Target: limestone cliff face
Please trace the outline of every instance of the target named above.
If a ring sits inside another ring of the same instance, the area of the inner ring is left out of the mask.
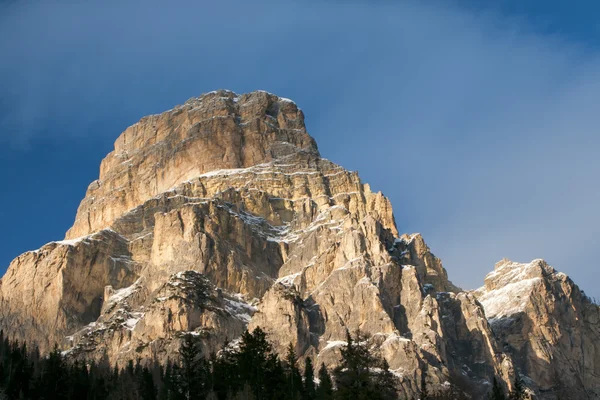
[[[67,239],[83,236],[107,227],[125,212],[189,179],[195,178],[204,173],[217,170],[249,167],[304,150],[318,155],[315,141],[305,132],[303,112],[292,102],[261,91],[238,96],[231,92],[220,91],[207,94],[159,115],[146,117],[123,132],[115,143],[115,149],[101,162],[99,179],[90,184],[85,198],[79,207],[74,225],[67,233]]]
[[[504,260],[496,264],[495,270],[486,277],[485,286],[474,292],[485,309],[494,332],[505,352],[510,355],[521,372],[537,391],[541,399],[570,398],[600,398],[600,312],[600,308],[591,302],[566,275],[555,271],[542,260],[535,260],[527,265]]]
[[[63,343],[66,336],[86,324],[96,320],[102,307],[104,289],[107,284],[117,287],[130,286],[136,279],[139,267],[130,257],[127,240],[112,230],[104,230],[79,240],[49,243],[38,250],[26,253],[16,258],[10,265],[1,283],[0,311],[2,328],[7,333],[19,338],[37,342],[42,349],[47,349],[57,343]]]
[[[540,278],[547,289],[542,291],[532,284],[523,311],[529,317],[518,324],[505,324],[494,302],[495,291],[512,285],[498,273],[487,278],[485,288],[470,294],[451,284],[440,260],[434,256],[419,234],[398,234],[389,200],[362,182],[356,174],[320,157],[315,141],[306,133],[302,111],[293,102],[262,91],[239,95],[227,90],[203,95],[162,114],[145,118],[125,131],[115,142],[115,150],[102,161],[99,179],[90,185],[66,240],[49,244],[36,251],[25,253],[13,261],[0,285],[0,326],[13,337],[38,342],[44,352],[57,342],[71,358],[108,358],[112,362],[154,357],[164,360],[178,348],[183,333],[195,334],[206,354],[219,349],[226,339],[235,340],[246,328],[262,327],[280,352],[291,342],[301,356],[311,356],[331,366],[336,365],[347,329],[368,334],[374,347],[387,359],[406,396],[416,395],[423,373],[432,391],[444,391],[452,381],[476,399],[485,396],[495,375],[508,388],[517,371],[528,377],[529,386],[539,392],[562,389],[566,399],[570,388],[583,385],[584,394],[595,393],[598,362],[593,352],[599,309],[588,301],[568,279],[545,272]],[[559,352],[566,358],[586,353],[572,373],[564,363],[554,371],[538,365],[542,355],[549,365]],[[553,380],[550,374],[563,374],[562,381]]]

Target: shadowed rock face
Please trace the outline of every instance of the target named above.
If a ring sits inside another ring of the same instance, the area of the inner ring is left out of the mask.
[[[407,397],[417,393],[425,369],[430,390],[443,391],[451,380],[476,398],[484,396],[494,375],[508,388],[515,374],[514,362],[533,388],[569,398],[570,387],[581,386],[585,395],[598,387],[595,343],[599,309],[584,298],[569,280],[543,266],[527,275],[532,284],[518,286],[523,299],[510,296],[512,277],[497,271],[486,278],[486,287],[468,294],[450,282],[440,260],[433,255],[420,235],[398,234],[389,200],[380,193],[373,193],[356,174],[320,157],[315,141],[306,133],[302,111],[291,101],[262,91],[239,95],[225,90],[203,95],[162,114],[144,118],[117,138],[115,149],[102,162],[99,179],[91,184],[65,241],[51,243],[36,251],[25,253],[13,261],[0,285],[0,326],[13,337],[39,343],[43,352],[57,342],[71,358],[108,358],[112,362],[154,357],[163,360],[176,351],[185,332],[196,336],[206,354],[219,349],[224,341],[237,338],[246,328],[262,327],[280,353],[291,341],[299,354],[335,366],[347,329],[366,332],[375,348],[387,359]],[[540,359],[551,364],[559,351],[566,358],[585,354],[585,358],[568,370],[565,363],[555,370],[540,367]],[[511,300],[500,307],[493,299],[504,294]],[[524,315],[520,322],[506,323],[515,313]],[[569,375],[562,380],[552,380],[552,374]]]

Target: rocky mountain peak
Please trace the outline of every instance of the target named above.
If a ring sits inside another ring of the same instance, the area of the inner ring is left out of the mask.
[[[73,226],[67,233],[66,238],[71,239],[87,235],[107,227],[122,214],[149,199],[172,188],[181,183],[211,171],[246,168],[293,156],[319,157],[316,141],[306,132],[303,113],[294,102],[263,91],[259,91],[238,95],[231,91],[219,90],[189,100],[182,105],[160,114],[145,117],[124,131],[115,142],[114,151],[108,154],[101,163],[99,179],[89,185],[85,198],[81,203]]]
[[[600,308],[584,295],[568,276],[559,272],[540,259],[527,263],[517,263],[505,259],[496,264],[494,271],[486,276],[484,286],[474,292],[481,304],[497,338],[505,351],[512,357],[519,369],[539,390],[543,398],[551,398],[556,395],[566,398],[597,398],[600,394],[600,382],[593,378],[600,370],[599,364],[600,346],[594,338],[600,334],[599,316]]]
[[[246,329],[261,327],[276,350],[283,353],[291,342],[300,358],[309,357],[332,368],[338,363],[347,330],[364,332],[372,345],[387,360],[404,397],[415,397],[423,380],[432,391],[445,392],[451,385],[475,398],[485,397],[495,376],[507,390],[518,372],[539,398],[592,399],[600,386],[600,311],[570,279],[538,259],[524,265],[503,259],[487,277],[482,288],[468,293],[452,284],[440,259],[433,254],[420,234],[401,234],[397,229],[390,201],[361,181],[359,175],[320,157],[316,143],[306,131],[303,113],[293,101],[261,91],[241,95],[222,90],[202,95],[161,114],[146,117],[125,130],[101,164],[99,179],[91,183],[66,238],[15,258],[0,284],[0,326],[8,336],[37,343],[44,352],[57,343],[71,359],[99,360],[107,357],[111,363],[153,358],[163,361],[175,354],[184,334],[195,337],[205,354],[218,351],[226,338],[235,339]]]

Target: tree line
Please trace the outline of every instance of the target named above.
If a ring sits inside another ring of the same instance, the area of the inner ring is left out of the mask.
[[[162,364],[155,360],[147,363],[129,361],[124,367],[111,366],[106,362],[92,362],[70,361],[56,348],[44,358],[36,348],[31,349],[24,343],[11,341],[0,331],[0,399],[81,400],[186,400],[196,399],[217,400],[393,400],[398,399],[398,380],[383,357],[371,350],[366,337],[357,332],[354,336],[348,332],[345,345],[341,347],[341,359],[339,365],[330,372],[324,364],[315,367],[310,356],[301,363],[291,343],[283,359],[275,353],[264,332],[259,327],[252,332],[245,331],[238,342],[226,344],[219,353],[204,357],[195,336],[188,334],[183,337],[176,359]],[[420,392],[415,399],[425,400],[462,399],[461,393],[453,387],[439,394],[429,392],[426,383],[422,378]],[[495,381],[494,389],[502,390]],[[490,397],[495,400],[505,397]]]

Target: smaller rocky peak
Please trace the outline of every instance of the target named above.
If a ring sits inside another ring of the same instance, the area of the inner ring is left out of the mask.
[[[484,286],[473,292],[485,309],[486,316],[492,325],[501,320],[508,321],[519,314],[528,313],[533,301],[533,296],[543,298],[547,296],[553,297],[552,292],[559,297],[563,291],[560,287],[560,282],[565,282],[572,291],[571,280],[564,274],[558,272],[541,259],[536,259],[528,263],[515,262],[508,259],[504,259],[495,264],[495,269],[486,276]],[[557,282],[559,286],[554,287]]]
[[[545,278],[557,272],[542,259],[536,259],[528,263],[524,263],[514,262],[505,258],[495,264],[495,269],[486,276],[484,290],[494,290],[505,287],[512,284],[518,284],[523,285],[525,281]]]
[[[566,398],[598,398],[598,379],[600,347],[593,338],[598,337],[599,308],[563,273],[558,272],[543,260],[537,259],[525,264],[503,259],[495,265],[495,270],[486,276],[485,285],[473,292],[484,309],[486,317],[503,348],[513,358],[516,368],[532,386],[541,399]]]

